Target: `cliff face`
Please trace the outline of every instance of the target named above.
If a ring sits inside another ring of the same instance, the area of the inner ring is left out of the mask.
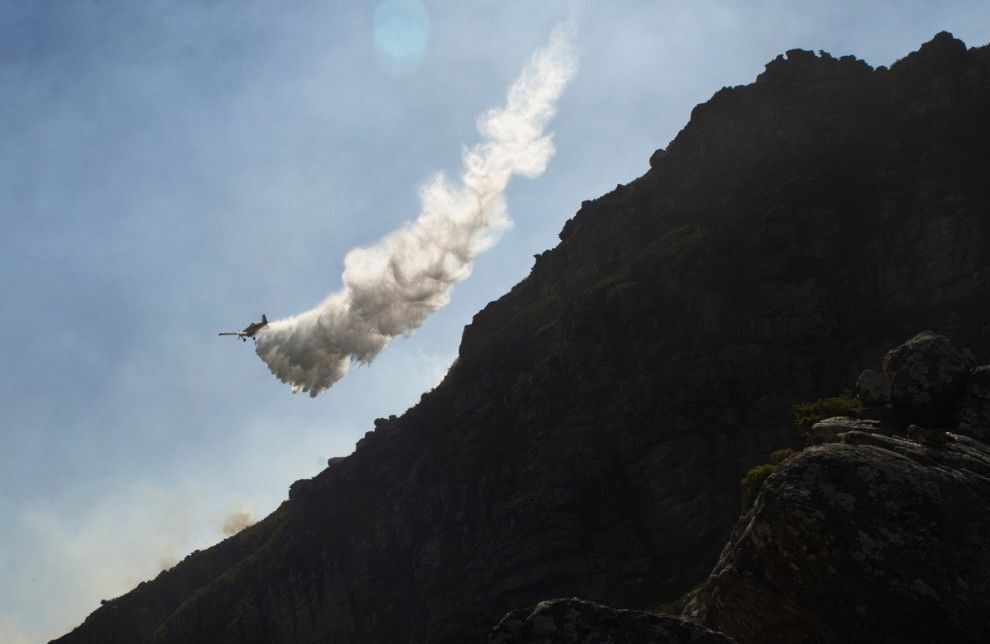
[[[739,478],[770,451],[796,441],[788,419],[791,404],[840,390],[886,349],[923,327],[949,334],[982,356],[990,353],[990,122],[990,48],[968,50],[946,33],[888,69],[796,50],[770,63],[754,84],[723,90],[693,111],[690,122],[641,178],[583,206],[563,229],[559,246],[539,256],[530,276],[478,314],[465,330],[458,360],[443,383],[398,419],[378,421],[353,454],[290,489],[289,499],[268,519],[106,604],[60,642],[381,641],[465,641],[481,638],[506,611],[550,597],[577,596],[622,607],[647,608],[671,600],[706,578],[739,513]]]

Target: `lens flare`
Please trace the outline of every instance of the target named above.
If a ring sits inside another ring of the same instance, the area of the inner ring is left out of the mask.
[[[424,55],[430,32],[430,20],[425,8],[419,0],[388,0],[377,7],[374,18],[374,41],[379,63],[388,70],[397,73],[408,73],[419,67]]]

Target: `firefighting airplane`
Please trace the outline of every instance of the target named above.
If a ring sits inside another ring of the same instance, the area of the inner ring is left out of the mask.
[[[246,342],[247,338],[253,338],[257,332],[269,323],[265,314],[262,314],[261,322],[253,322],[241,331],[221,332],[217,335],[224,336],[235,336],[240,337],[241,340]]]

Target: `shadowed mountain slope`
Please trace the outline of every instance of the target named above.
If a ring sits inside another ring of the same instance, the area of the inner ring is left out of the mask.
[[[463,335],[459,358],[442,384],[399,418],[379,421],[352,453],[312,479],[295,482],[286,501],[266,520],[182,563],[97,610],[61,642],[156,642],[469,641],[481,639],[508,610],[551,597],[576,596],[625,608],[647,608],[672,600],[707,577],[739,514],[739,478],[772,450],[797,442],[789,418],[791,404],[839,391],[899,341],[926,327],[951,336],[980,355],[990,354],[990,48],[971,49],[944,33],[890,68],[873,69],[861,61],[794,50],[770,63],[754,84],[722,90],[692,112],[690,121],[641,178],[583,206],[564,227],[559,246],[538,256],[531,275],[476,316]]]

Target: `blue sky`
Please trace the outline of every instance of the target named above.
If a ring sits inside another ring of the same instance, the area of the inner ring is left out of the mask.
[[[945,28],[972,46],[990,42],[990,5],[984,1],[935,3],[807,2],[415,2],[79,2],[0,2],[0,304],[2,308],[0,399],[0,642],[37,642],[70,629],[105,598],[120,594],[191,551],[217,542],[224,517],[241,509],[262,517],[284,499],[291,481],[318,473],[330,456],[347,454],[376,417],[403,412],[442,377],[473,314],[528,273],[533,255],[555,244],[557,231],[582,203],[646,172],[649,155],[683,127],[693,107],[723,86],[749,83],[777,53],[796,47],[857,55],[874,65],[889,64]],[[455,288],[451,303],[411,336],[394,342],[369,367],[358,368],[316,400],[290,394],[246,345],[216,335],[216,331],[304,311],[340,286],[341,259],[351,247],[369,244],[418,213],[418,185],[439,170],[457,176],[462,148],[476,142],[475,117],[502,102],[506,89],[557,23],[576,19],[579,68],[553,125],[558,152],[544,175],[533,181],[516,178],[506,195],[515,226],[475,263],[473,275]]]

